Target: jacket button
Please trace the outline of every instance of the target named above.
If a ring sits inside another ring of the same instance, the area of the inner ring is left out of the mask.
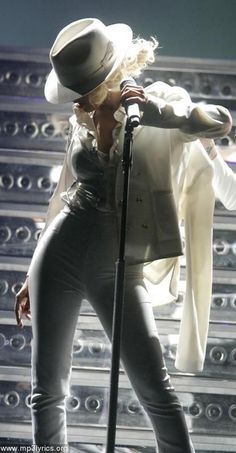
[[[143,199],[141,197],[137,196],[136,199],[137,204],[138,203],[142,203]]]
[[[121,207],[123,202],[122,200],[118,200],[118,206]]]
[[[143,223],[141,226],[143,227],[141,228],[148,229],[148,225]]]

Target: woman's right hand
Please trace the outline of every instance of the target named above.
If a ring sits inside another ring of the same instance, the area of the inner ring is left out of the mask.
[[[201,138],[200,140],[206,152],[211,160],[214,160],[217,155],[217,149],[215,143],[213,139],[205,138]]]
[[[17,325],[20,327],[23,327],[23,323],[22,318],[24,315],[27,319],[31,320],[30,304],[28,288],[28,280],[27,277],[21,288],[16,295],[15,304],[15,313]]]

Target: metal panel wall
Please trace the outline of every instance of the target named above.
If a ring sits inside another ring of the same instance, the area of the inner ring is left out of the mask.
[[[15,324],[13,309],[15,295],[23,281],[41,229],[43,225],[48,201],[54,189],[62,162],[70,112],[63,107],[56,109],[43,100],[43,85],[50,68],[45,54],[0,50],[0,275],[0,445],[31,445],[30,391],[31,328],[28,320],[20,331]],[[155,314],[165,359],[175,387],[181,399],[197,453],[236,452],[236,384],[235,380],[236,360],[236,340],[235,336],[236,318],[236,253],[235,212],[229,212],[217,201],[215,210],[213,255],[214,261],[214,277],[210,327],[204,371],[191,376],[176,371],[174,364],[179,326],[182,312],[185,283],[185,272],[184,261],[181,271],[181,291],[177,302],[153,307]],[[74,354],[70,396],[67,400],[68,432],[72,452],[102,452],[106,431],[110,352],[111,348],[99,322],[88,302],[84,301],[74,340]],[[236,66],[233,62],[197,60],[161,57],[153,67],[146,70],[140,80],[143,85],[159,80],[182,86],[188,90],[193,100],[224,104],[231,110],[235,126],[230,135],[218,141],[223,154],[233,161],[229,164],[235,169],[233,158],[236,148],[234,141],[236,118]],[[150,424],[125,375],[121,369],[118,411],[117,442],[117,453],[154,453],[154,440]],[[149,287],[154,299],[153,288]]]

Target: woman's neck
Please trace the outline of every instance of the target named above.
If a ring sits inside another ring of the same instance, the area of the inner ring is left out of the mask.
[[[113,113],[119,108],[120,104],[120,92],[118,91],[109,91],[107,97],[104,101],[98,108],[97,110],[101,110],[112,111]]]

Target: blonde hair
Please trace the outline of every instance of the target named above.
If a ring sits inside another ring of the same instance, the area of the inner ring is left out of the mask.
[[[94,90],[88,95],[89,103],[92,105],[97,106],[101,105],[106,98],[109,90],[115,90],[119,89],[121,80],[128,76],[137,77],[141,74],[142,70],[155,61],[155,51],[158,46],[158,42],[155,38],[151,37],[150,41],[139,37],[133,40],[124,59],[121,64],[114,72],[109,79]],[[77,108],[75,103],[74,108],[74,112],[76,113]]]

